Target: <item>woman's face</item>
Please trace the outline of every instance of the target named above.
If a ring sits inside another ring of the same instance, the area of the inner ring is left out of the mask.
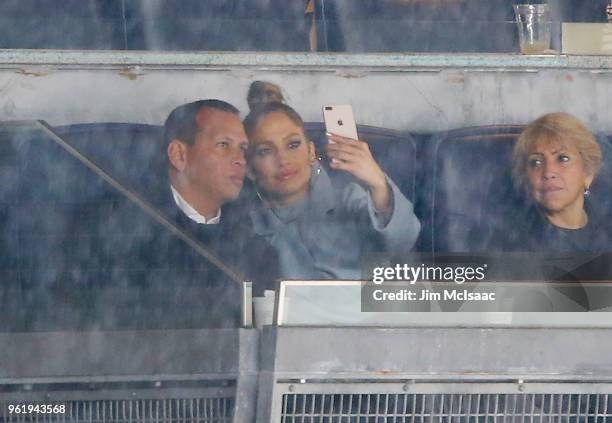
[[[582,156],[573,144],[540,139],[534,144],[529,153],[527,170],[531,194],[535,201],[540,204],[549,216],[555,215],[569,217],[576,217],[578,213],[583,213],[584,199],[584,190],[591,185],[594,176],[587,173]]]
[[[249,144],[249,175],[256,183],[261,193],[265,195],[268,200],[279,205],[290,204],[301,199],[308,192],[310,177],[310,168],[315,159],[314,146],[306,137],[302,128],[294,123],[282,112],[272,112],[261,118],[250,135]]]

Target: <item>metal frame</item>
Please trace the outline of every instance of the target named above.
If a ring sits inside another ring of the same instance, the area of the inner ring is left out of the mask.
[[[278,382],[277,386],[281,392],[300,394],[339,394],[348,393],[371,394],[396,394],[400,393],[421,394],[438,394],[442,393],[449,394],[612,394],[612,383],[581,383],[553,382],[547,383],[518,380],[513,382],[507,381],[490,382],[446,381],[418,381],[410,380],[405,382],[391,383],[385,381],[372,379],[366,382],[342,382],[330,380],[323,382],[298,381],[294,382]]]
[[[419,422],[507,422],[560,422],[573,421],[606,422],[612,419],[612,384],[523,384],[515,385],[511,384],[469,383],[430,383],[403,385],[371,382],[360,384],[280,384],[271,422],[357,422],[368,421]]]
[[[594,401],[612,401],[612,358],[604,352],[612,349],[612,329],[486,328],[283,328],[265,328],[262,338],[262,352],[258,406],[258,422],[375,422],[375,418],[392,419],[381,421],[448,423],[495,422],[486,418],[514,418],[513,422],[527,422],[529,418],[547,418],[553,420],[532,420],[539,421],[560,422],[558,413],[542,411],[529,411],[525,398],[536,403],[553,401],[562,408],[564,418],[576,417],[566,405],[581,400],[571,396],[583,395]],[[340,414],[290,417],[289,413],[282,418],[287,396],[295,394],[334,395],[378,395],[403,395],[399,401],[414,401],[415,395],[428,396],[426,401],[437,401],[446,404],[443,411],[432,414],[408,415],[418,420],[405,420],[407,415],[393,414],[381,416]],[[522,414],[509,410],[489,416],[471,415],[447,407],[447,402],[476,395],[492,395],[504,404],[526,404],[526,412]],[[581,418],[594,418],[593,423],[612,421],[612,414],[604,408],[592,415],[580,414]]]
[[[76,407],[99,406],[107,401],[114,401],[128,407],[148,407],[152,404],[163,404],[168,401],[197,401],[183,403],[194,411],[193,404],[216,404],[220,411],[228,404],[221,401],[231,401],[233,423],[251,423],[255,417],[255,399],[257,395],[258,365],[258,331],[242,329],[212,329],[208,330],[165,330],[153,331],[10,333],[0,334],[0,406],[21,403],[44,404],[75,400]],[[37,419],[52,418],[52,416],[39,414]],[[205,422],[214,420],[198,420],[196,415],[192,420]],[[0,416],[1,421],[11,421],[4,416]],[[207,402],[217,400],[219,404]]]
[[[93,385],[68,387],[56,384],[28,385],[27,390],[0,394],[0,418],[4,421],[69,421],[73,422],[88,421],[106,422],[131,421],[156,421],[160,422],[173,421],[178,418],[187,418],[195,422],[230,422],[236,408],[236,386],[233,380],[220,381],[216,387],[185,388],[180,386],[182,381],[175,381],[176,387],[164,387],[168,382],[152,388],[143,388],[136,386],[130,389],[125,387],[114,389],[102,386],[100,390]],[[20,413],[10,412],[9,405],[16,407],[42,407],[47,410],[46,406],[63,406],[63,412],[54,413],[44,412]]]
[[[314,395],[322,402],[351,398],[365,402],[382,401],[403,407],[421,401],[429,407],[411,415],[417,423],[494,422],[507,417],[521,423],[531,418],[548,418],[552,422],[579,417],[594,423],[612,422],[612,416],[606,407],[612,398],[612,357],[606,352],[612,350],[612,329],[368,328],[299,328],[266,326],[261,334],[258,330],[199,330],[118,332],[0,334],[2,360],[0,364],[0,404],[77,402],[70,421],[81,421],[83,411],[100,410],[104,401],[112,401],[133,411],[124,415],[135,421],[169,419],[172,414],[143,415],[143,407],[150,409],[168,399],[191,411],[196,398],[233,398],[233,422],[284,422],[300,421],[288,417],[282,421],[283,407],[292,394],[298,401],[315,399],[298,395]],[[385,418],[407,423],[406,416],[394,410],[379,417],[364,404],[366,415],[352,415],[345,410],[334,414],[336,404],[327,420],[302,415],[303,421],[345,422],[360,417],[366,419]],[[489,398],[508,408],[494,409],[492,415],[483,415],[485,409],[464,405],[480,398]],[[530,408],[532,404],[554,404],[552,411]],[[187,421],[199,421],[189,413],[185,414]]]

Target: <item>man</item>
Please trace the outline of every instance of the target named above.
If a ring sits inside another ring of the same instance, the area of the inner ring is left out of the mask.
[[[201,100],[179,106],[172,111],[164,124],[163,145],[165,151],[167,178],[156,184],[152,201],[161,214],[221,261],[220,267],[183,242],[168,241],[166,235],[155,242],[159,245],[157,255],[167,261],[170,273],[164,273],[156,278],[155,283],[167,297],[174,297],[182,307],[174,307],[174,315],[169,318],[177,323],[173,327],[232,326],[237,325],[240,309],[241,284],[231,275],[232,271],[253,282],[255,295],[262,295],[265,288],[272,287],[277,275],[276,254],[264,240],[254,235],[245,209],[236,204],[228,204],[238,198],[243,186],[246,170],[245,154],[247,147],[247,139],[237,109],[228,103],[218,100]],[[183,293],[179,290],[167,291],[174,281],[183,288]],[[222,267],[230,268],[230,274]],[[198,311],[192,310],[197,305]]]
[[[226,203],[237,199],[243,184],[245,175],[245,153],[248,143],[237,109],[227,103],[217,100],[202,100],[177,107],[168,117],[164,126],[164,142],[167,146],[168,170],[172,193],[177,206],[194,222],[204,224],[218,224],[221,218],[221,207]]]

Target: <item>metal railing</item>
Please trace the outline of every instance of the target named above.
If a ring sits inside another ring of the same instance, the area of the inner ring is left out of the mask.
[[[263,333],[261,366],[259,371],[258,422],[275,423],[612,423],[612,356],[602,352],[611,349],[610,329],[532,328],[304,328],[280,327]]]
[[[129,332],[0,334],[0,422],[185,423],[489,423],[612,423],[612,355],[612,329],[454,328],[265,328],[263,334],[255,330],[204,330]]]
[[[43,383],[19,385],[0,385],[0,422],[52,422],[99,423],[148,422],[165,423],[182,422],[205,423],[233,423],[236,394],[236,386],[233,380],[183,380],[169,381],[151,382],[60,383]]]
[[[143,399],[101,400],[89,400],[46,403],[36,402],[2,403],[2,422],[59,422],[92,423],[155,422],[164,423],[183,422],[206,423],[232,423],[233,417],[234,397],[228,396],[213,398],[209,397],[187,398]],[[40,413],[41,408],[47,405],[51,406],[51,412]],[[20,412],[15,412],[15,407],[19,407]]]
[[[254,421],[257,374],[257,331],[236,329],[193,330],[7,333],[0,334],[0,423],[9,422],[143,423],[245,423]]]
[[[612,394],[546,394],[482,393],[467,394],[431,393],[427,394],[407,393],[384,393],[302,394],[288,393],[283,395],[280,421],[284,423],[342,423],[346,422],[363,423],[486,423],[508,422],[519,423],[535,422],[544,423],[562,422],[589,423],[602,423],[612,421]]]

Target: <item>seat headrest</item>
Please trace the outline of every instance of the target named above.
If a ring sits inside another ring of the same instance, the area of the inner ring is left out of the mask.
[[[483,246],[475,244],[477,237],[475,233],[484,231],[483,227],[489,226],[496,217],[496,212],[502,204],[508,207],[523,207],[524,199],[513,190],[511,172],[511,151],[520,131],[520,127],[498,127],[466,128],[441,134],[435,142],[433,157],[433,173],[430,184],[432,195],[432,218],[430,226],[433,251],[460,252],[478,251]]]
[[[416,182],[416,143],[409,134],[393,130],[363,125],[357,125],[358,135],[361,140],[367,142],[372,154],[382,168],[404,194],[411,200],[415,200]],[[325,125],[321,123],[305,123],[306,133],[310,140],[314,142],[318,156],[322,158],[322,162],[326,167],[328,162],[325,156],[325,149],[328,143],[325,133]]]

